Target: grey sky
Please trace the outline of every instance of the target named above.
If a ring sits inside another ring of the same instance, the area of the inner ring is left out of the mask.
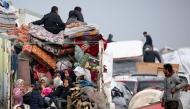
[[[60,16],[65,23],[68,17],[68,12],[76,6],[80,6],[82,8],[82,12],[84,16],[84,20],[88,23],[94,23],[99,24],[101,29],[101,33],[104,33],[104,38],[107,39],[109,33],[112,33],[114,37],[113,38],[114,41],[135,40],[145,39],[143,36],[143,31],[147,31],[152,37],[154,46],[160,48],[165,46],[169,46],[173,48],[176,48],[190,46],[190,0],[66,0],[12,0],[13,4],[16,8],[25,8],[35,12],[43,15],[49,12],[52,6],[58,6]]]

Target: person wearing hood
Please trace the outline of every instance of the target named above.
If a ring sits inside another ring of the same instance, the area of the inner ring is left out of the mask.
[[[111,39],[113,39],[113,35],[111,34],[109,34],[107,41],[108,43],[115,42]]]
[[[69,77],[73,80],[70,82],[76,82],[76,76],[72,68],[67,68],[64,73],[65,75],[65,77]]]
[[[33,109],[42,109],[44,105],[43,99],[41,95],[41,93],[42,89],[40,85],[36,84],[35,85],[31,94],[30,99],[30,108]]]
[[[14,101],[14,105],[18,105],[18,104],[22,105],[23,103],[23,97],[26,91],[26,89],[24,87],[24,80],[20,79],[19,78],[16,82],[15,87],[13,90]]]
[[[65,30],[65,23],[62,22],[61,18],[58,14],[58,7],[54,6],[51,8],[51,12],[45,15],[44,16],[42,19],[34,22],[32,22],[32,24],[37,25],[43,25],[44,23],[44,28],[48,31],[54,34],[58,34],[61,30]]]
[[[81,23],[82,25],[86,25],[88,24],[84,22],[84,17],[83,16],[81,7],[76,6],[73,11],[72,9],[69,13],[69,17],[66,23],[66,25],[69,25],[73,23],[78,24],[76,23]]]
[[[55,99],[60,97],[62,95],[63,87],[63,82],[60,78],[56,77],[53,82],[54,83],[54,87],[55,87],[54,91],[49,94],[46,96],[45,96],[44,100],[45,102],[48,107],[50,106],[52,102],[55,102]]]
[[[164,93],[162,99],[162,107],[165,107],[165,109],[178,109],[180,102],[179,104],[180,100],[180,89],[186,85],[186,83],[181,79],[179,77],[175,72],[173,69],[172,65],[170,64],[164,64],[163,69],[164,75],[165,73],[164,86]]]
[[[67,101],[67,96],[71,94],[70,93],[69,91],[72,85],[72,79],[69,77],[65,77],[63,81],[63,86],[64,84],[62,95],[61,94],[60,98],[56,99],[56,105],[58,109],[62,107],[64,106],[62,105],[66,106],[67,104],[66,99]],[[66,102],[63,102],[64,101]]]
[[[46,77],[42,77],[41,80],[42,93],[43,95],[47,95],[51,93],[53,91],[52,88],[48,87],[49,85],[49,79]]]
[[[143,61],[146,62],[151,62],[155,63],[155,59],[156,57],[161,64],[161,58],[159,54],[160,53],[156,53],[158,52],[152,50],[150,46],[147,45],[145,49],[145,52],[143,57]]]

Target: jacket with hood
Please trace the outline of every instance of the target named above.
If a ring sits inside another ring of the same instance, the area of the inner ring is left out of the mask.
[[[165,77],[164,82],[164,93],[162,99],[164,102],[174,101],[178,101],[180,98],[180,90],[183,86],[187,85],[183,82],[182,83],[182,79],[180,79],[174,71],[170,74],[170,76]],[[172,95],[171,91],[173,87],[174,88],[176,89],[174,93]]]
[[[30,108],[33,109],[39,109],[43,108],[44,104],[43,99],[41,96],[41,93],[37,91],[32,91],[30,98]]]
[[[61,97],[62,98],[66,100],[68,95],[71,93],[69,91],[72,86],[72,79],[70,77],[66,77],[64,80],[66,79],[67,81],[68,79],[69,85],[70,86],[66,87],[64,85]]]
[[[84,22],[83,14],[82,13],[77,11],[71,10],[69,13],[69,18],[77,19],[79,21]]]
[[[63,23],[60,16],[54,12],[51,12],[45,15],[44,16],[42,19],[34,22],[31,22],[35,25],[43,25],[44,23],[44,28],[48,31],[52,33],[56,34],[58,33],[54,33],[55,30],[60,27],[65,28],[65,23]]]
[[[156,52],[151,50],[147,51],[145,51],[145,53],[143,57],[143,61],[146,62],[154,62],[155,64],[155,59],[156,57],[161,64],[161,59],[160,55]]]
[[[72,23],[82,23],[84,25],[88,25],[86,24],[88,23],[84,22],[84,18],[82,13],[77,11],[71,10],[69,13],[69,17],[66,23],[66,25],[70,25]]]
[[[46,96],[46,97],[50,97],[51,98],[55,96],[59,98],[62,94],[63,88],[63,83],[61,79],[59,78],[55,78],[54,81],[55,90]]]
[[[68,71],[69,75],[69,76],[72,80],[72,82],[76,82],[76,76],[72,68],[67,68],[66,70]]]

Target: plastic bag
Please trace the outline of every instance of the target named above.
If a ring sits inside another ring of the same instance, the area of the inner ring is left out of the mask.
[[[80,67],[76,67],[74,70],[74,72],[77,77],[82,76],[84,75],[84,79],[88,81],[88,82],[92,82],[91,78],[91,74],[89,70],[87,69],[82,68]]]
[[[64,60],[63,61],[59,61],[56,65],[57,70],[64,70],[70,67],[71,69],[72,67],[72,63],[70,61]]]

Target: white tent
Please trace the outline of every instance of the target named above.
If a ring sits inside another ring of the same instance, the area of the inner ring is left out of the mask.
[[[179,72],[190,73],[190,49],[188,48],[181,48],[183,49],[179,49],[173,52],[166,54],[162,55],[163,61],[164,63],[179,64],[179,70],[178,70]]]

